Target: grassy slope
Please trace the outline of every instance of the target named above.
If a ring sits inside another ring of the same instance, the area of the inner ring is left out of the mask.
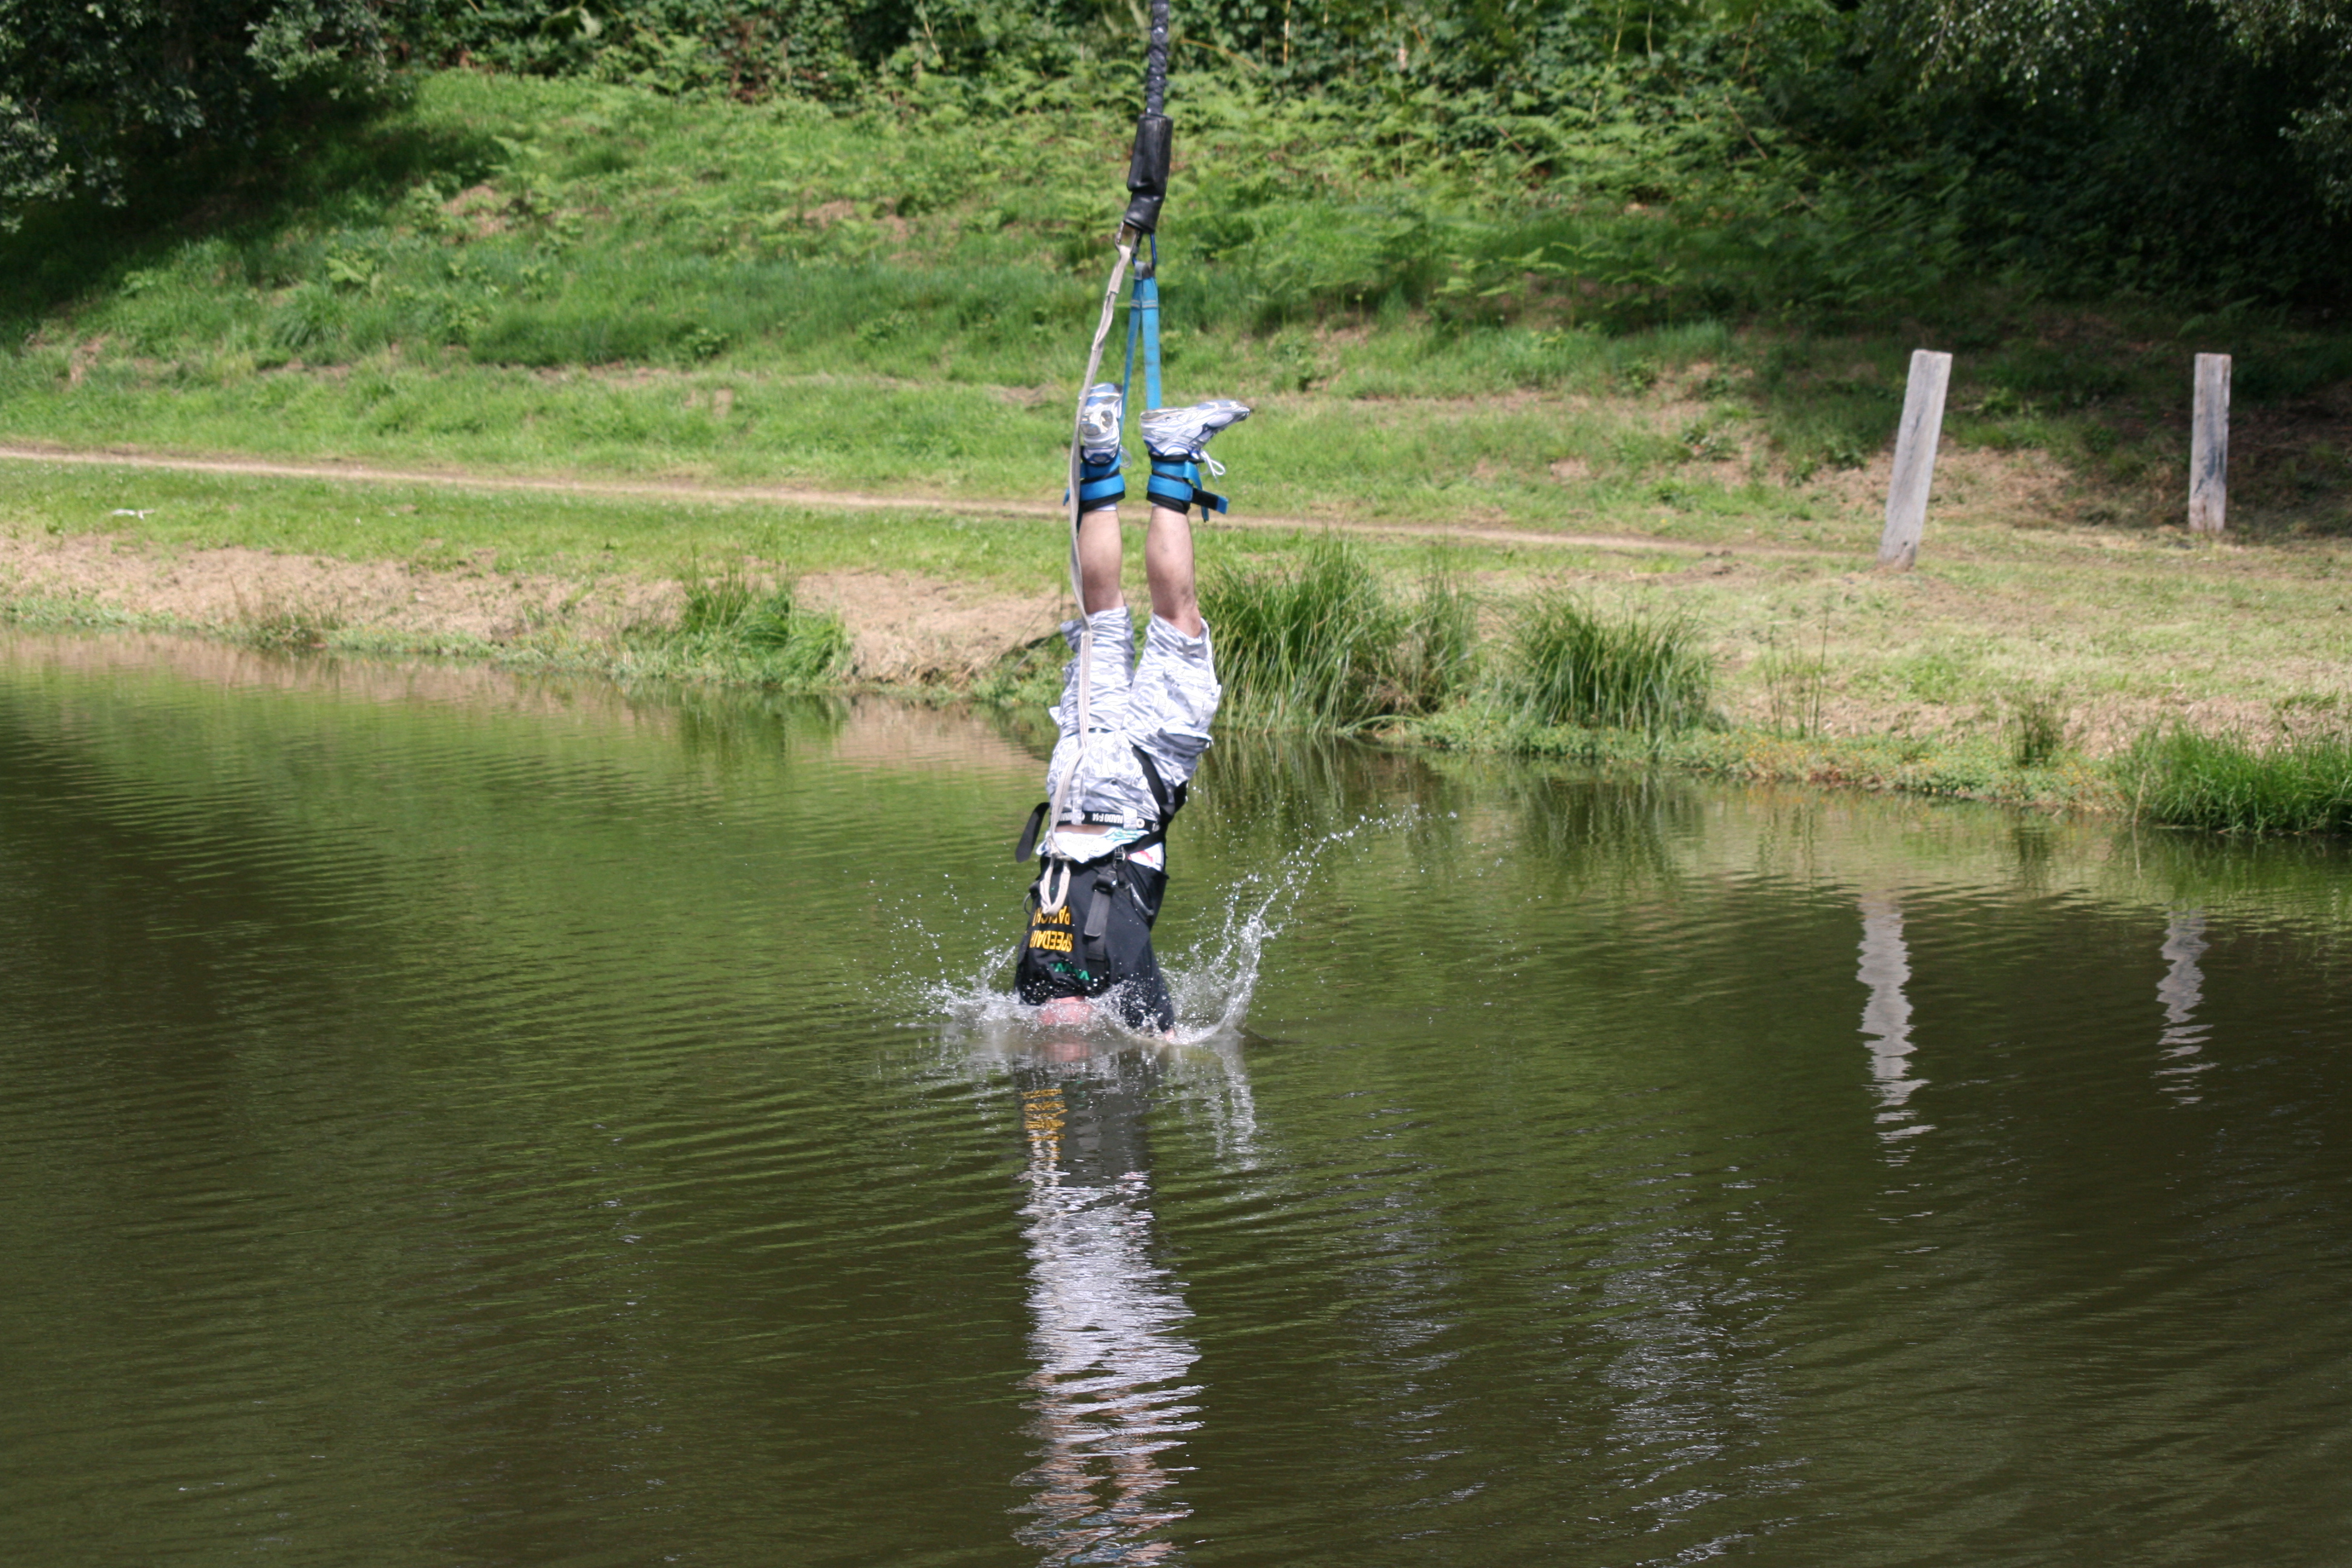
[[[630,89],[451,74],[425,78],[407,110],[328,141],[268,201],[219,202],[179,222],[95,237],[37,226],[14,244],[0,304],[24,334],[0,368],[6,434],[65,442],[429,461],[488,468],[792,479],[868,489],[1049,498],[1076,354],[1098,294],[1124,125],[1108,110],[977,122],[946,110],[914,125],[831,119],[802,106],[668,100]],[[2042,310],[2012,295],[1939,300],[1936,318],[1822,334],[1763,324],[1734,331],[1703,314],[1710,289],[1651,289],[1627,268],[1644,245],[1676,276],[1722,262],[1723,237],[1667,216],[1626,216],[1577,188],[1526,185],[1506,169],[1395,163],[1339,127],[1205,88],[1190,102],[1166,258],[1172,392],[1245,395],[1267,414],[1220,443],[1259,512],[1406,520],[1625,521],[1696,538],[1806,510],[1790,479],[1864,461],[1891,432],[1908,349],[1927,337],[1961,353],[1951,434],[1965,446],[2053,450],[2084,476],[2077,504],[2127,521],[2168,507],[2189,348],[2236,346],[2240,392],[2281,452],[2241,486],[2240,506],[2290,526],[2344,525],[2352,455],[2299,415],[2352,371],[2352,343],[2243,322]],[[1508,258],[1599,254],[1601,283],[1510,270]],[[1724,275],[1769,279],[1762,250]]]
[[[2091,750],[2113,750],[2147,720],[2173,713],[2227,727],[2327,719],[2352,700],[2344,671],[2352,654],[2352,559],[2332,542],[2189,548],[2174,537],[2084,527],[2019,529],[2000,510],[1939,521],[1922,569],[1893,578],[1862,570],[1875,533],[1871,508],[1824,498],[1817,522],[1729,541],[1713,556],[1627,542],[1622,548],[1495,542],[1466,535],[1450,548],[1486,603],[1489,627],[1535,582],[1574,582],[1605,603],[1686,606],[1697,614],[1725,667],[1723,702],[1738,718],[1773,731],[1925,739],[1998,736],[2020,697],[2054,695]],[[37,547],[51,537],[95,533],[178,551],[222,545],[412,562],[419,571],[474,570],[492,552],[496,569],[589,580],[609,573],[661,577],[740,562],[802,574],[878,569],[1000,584],[1007,594],[1031,594],[1062,571],[1059,531],[1049,521],[908,512],[849,515],[693,501],[476,492],[338,482],[0,465],[0,529]],[[1297,548],[1292,531],[1215,527],[1201,535],[1204,568],[1250,564]],[[1430,545],[1423,539],[1373,534],[1365,541],[1375,564],[1400,580],[1417,571]]]
[[[1238,504],[1260,515],[1624,531],[1730,553],[1465,544],[1464,564],[1496,607],[1538,577],[1580,581],[1604,598],[1671,597],[1696,609],[1717,643],[1734,714],[1779,731],[1891,735],[1893,768],[1919,766],[1923,745],[1993,746],[2017,698],[2053,693],[2099,750],[2158,713],[2254,726],[2333,714],[2347,699],[2338,532],[2352,523],[2342,340],[2245,319],[2186,320],[2141,306],[2066,311],[1992,291],[1805,330],[1765,312],[1733,329],[1619,269],[1598,286],[1514,272],[1501,261],[1538,247],[1707,246],[1705,232],[1455,164],[1409,167],[1331,127],[1206,90],[1189,103],[1167,263],[1174,393],[1244,395],[1263,412],[1219,441]],[[505,471],[671,476],[1051,500],[1076,361],[1097,289],[1124,127],[1111,111],[904,127],[587,86],[447,75],[425,79],[412,106],[287,171],[284,186],[126,231],[28,230],[5,272],[16,350],[0,362],[0,437],[73,444],[362,458]],[[518,570],[662,574],[747,556],[800,573],[879,565],[1028,588],[1059,572],[1051,528],[926,515],[837,517],[761,508],[0,468],[0,516],[19,537],[110,530],[170,549],[222,542],[446,567],[487,549]],[[1862,575],[1908,349],[1926,340],[1961,355],[1925,570],[1904,580]],[[2178,510],[2187,354],[2210,346],[2240,352],[2237,520],[2256,546],[2199,547],[2149,529]],[[1210,564],[1287,549],[1285,534],[1211,531]],[[1421,545],[1377,543],[1380,563],[1406,573]]]

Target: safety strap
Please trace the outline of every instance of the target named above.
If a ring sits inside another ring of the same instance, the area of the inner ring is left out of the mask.
[[[1154,457],[1146,492],[1152,504],[1185,512],[1199,505],[1204,515],[1212,511],[1224,513],[1227,510],[1227,500],[1201,488],[1199,466],[1191,460]]]
[[[1113,896],[1120,879],[1118,868],[1116,865],[1097,871],[1094,882],[1094,894],[1083,929],[1083,936],[1089,942],[1099,943],[1106,935],[1108,912]]]
[[[1166,842],[1169,825],[1188,800],[1189,782],[1169,787],[1149,752],[1139,745],[1130,745],[1159,813],[1158,819],[1139,823],[1129,813],[1083,811],[1067,815],[1068,825],[1119,826],[1140,826],[1145,829],[1138,838],[1106,848],[1103,854],[1082,860],[1047,852],[1040,859],[1059,862],[1076,871],[1097,868],[1105,863]],[[1013,853],[1015,863],[1025,863],[1036,850],[1053,803],[1041,801],[1031,812]],[[1052,873],[1049,866],[1041,872],[1041,880]]]
[[[1189,791],[1189,783],[1180,783],[1171,791],[1165,784],[1150,754],[1139,745],[1131,745],[1159,812],[1159,828],[1163,838],[1166,826],[1185,804]]]
[[[1108,459],[1099,463],[1081,458],[1077,496],[1080,512],[1090,512],[1117,505],[1127,494],[1127,484],[1121,469],[1122,454],[1115,451]]]

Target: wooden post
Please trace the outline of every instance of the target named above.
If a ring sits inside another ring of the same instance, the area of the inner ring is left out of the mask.
[[[1899,429],[1878,563],[1882,566],[1906,571],[1915,565],[1920,547],[1952,362],[1949,353],[1916,350],[1911,359],[1905,406]]]
[[[2193,533],[2221,534],[2225,527],[2228,454],[2228,434],[2231,359],[2228,354],[2201,354],[2195,355],[2195,396],[2193,419],[2189,527]]]

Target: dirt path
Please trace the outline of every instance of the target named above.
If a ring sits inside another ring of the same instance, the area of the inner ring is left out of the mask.
[[[260,459],[233,455],[174,455],[119,448],[90,450],[22,444],[0,444],[0,461],[471,489],[478,491],[687,500],[721,504],[766,504],[842,510],[923,510],[954,515],[1058,517],[1061,506],[1030,500],[982,500],[929,492],[883,494],[826,490],[789,485],[730,486],[688,479],[609,479],[384,468],[346,461],[306,462]],[[1408,538],[1470,538],[1501,543],[1698,556],[1711,552],[1706,544],[1638,535],[1582,533],[1496,527],[1478,523],[1433,524],[1362,522],[1324,518],[1248,515],[1223,520],[1220,525],[1266,530],[1328,530]],[[1812,553],[1748,542],[1741,549],[1748,553]]]

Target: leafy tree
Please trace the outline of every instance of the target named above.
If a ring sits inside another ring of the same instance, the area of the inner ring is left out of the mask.
[[[2197,104],[2227,119],[2269,110],[2270,131],[2295,153],[2324,203],[2337,215],[2352,215],[2352,0],[1883,0],[1872,18],[1888,52],[1914,62],[1928,87],[1956,83],[1997,89],[2036,110],[2091,102],[2144,111],[2146,92],[2157,86],[2205,89]]]
[[[13,224],[29,202],[89,193],[119,203],[130,174],[144,161],[256,139],[304,102],[366,87],[381,77],[380,26],[368,0],[111,0],[77,5],[57,0],[0,0],[0,220]]]

